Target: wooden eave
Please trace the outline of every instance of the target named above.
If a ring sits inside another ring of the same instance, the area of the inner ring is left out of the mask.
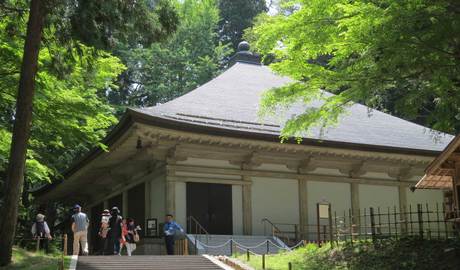
[[[452,189],[453,177],[455,169],[455,163],[460,161],[460,134],[452,140],[441,154],[429,164],[425,171],[425,174],[420,181],[416,184],[416,188],[425,189]]]

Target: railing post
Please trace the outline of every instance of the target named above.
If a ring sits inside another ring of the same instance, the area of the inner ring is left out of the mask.
[[[247,249],[246,253],[247,259],[248,262],[250,259],[250,254],[249,249]]]
[[[230,239],[230,255],[233,256],[233,239]]]
[[[184,239],[184,255],[189,255],[188,246],[188,239],[186,239],[188,238]]]
[[[375,242],[376,231],[375,230],[375,223],[374,208],[372,207],[370,207],[370,215],[371,229],[372,241]]]
[[[291,270],[292,270],[292,264],[290,261],[288,264],[288,269]]]
[[[67,256],[68,250],[67,252],[68,245],[68,241],[67,234],[64,234],[64,241],[63,252],[64,256]]]
[[[296,224],[294,224],[294,228],[295,238],[295,242],[297,242],[299,238],[298,235],[298,225]]]
[[[194,244],[195,248],[195,255],[198,255],[197,238],[197,234],[195,234]]]
[[[422,239],[423,239],[424,235],[423,226],[423,217],[422,206],[421,204],[417,204],[418,223],[419,225],[419,234]]]
[[[265,269],[265,254],[262,254],[262,269]]]
[[[269,240],[266,240],[266,254],[270,253],[269,252]]]
[[[36,250],[36,252],[38,252],[40,248],[40,237],[37,237]]]
[[[317,242],[319,247],[321,247],[321,233],[320,222],[319,207],[319,203],[317,203]]]
[[[332,247],[333,245],[333,234],[332,217],[331,205],[330,202],[328,208],[329,224],[329,231],[330,229],[329,233],[330,243]]]

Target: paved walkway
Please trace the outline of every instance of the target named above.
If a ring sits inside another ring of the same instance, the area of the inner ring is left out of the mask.
[[[77,261],[76,270],[146,270],[184,270],[188,269],[193,270],[197,269],[210,270],[219,270],[226,269],[213,262],[212,258],[205,256],[153,256],[137,255],[132,257],[124,256],[80,256]]]

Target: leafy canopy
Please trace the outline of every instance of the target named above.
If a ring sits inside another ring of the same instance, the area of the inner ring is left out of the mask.
[[[215,0],[186,0],[175,2],[180,22],[177,31],[166,41],[153,44],[149,48],[126,49],[120,50],[119,55],[125,61],[128,68],[121,78],[119,91],[112,91],[107,94],[111,103],[118,106],[120,111],[124,111],[125,106],[153,106],[160,102],[165,102],[181,95],[208,81],[216,75],[222,67],[224,58],[229,55],[230,49],[218,42],[218,31],[219,11]]]
[[[275,16],[259,15],[256,26],[246,34],[262,54],[275,57],[277,61],[271,64],[271,68],[281,74],[289,76],[299,81],[289,86],[271,90],[263,98],[263,113],[268,113],[281,106],[287,106],[300,101],[308,102],[314,99],[324,100],[323,105],[296,116],[288,121],[283,131],[283,136],[295,136],[315,125],[330,124],[336,123],[340,116],[351,102],[358,102],[429,126],[435,129],[452,133],[460,130],[460,27],[460,3],[455,0],[408,0],[404,1],[390,0],[375,1],[363,0],[295,0],[282,2],[281,11]],[[333,93],[337,95],[324,95],[323,90]]]
[[[75,155],[82,153],[98,143],[106,135],[106,129],[115,123],[116,119],[113,115],[113,109],[101,98],[100,91],[115,90],[114,80],[125,68],[118,58],[113,57],[108,53],[89,47],[77,42],[71,49],[61,46],[53,40],[54,33],[52,29],[48,29],[45,33],[46,42],[41,50],[39,60],[39,71],[37,75],[37,89],[34,101],[33,121],[26,163],[26,180],[32,183],[48,181],[53,177],[58,176],[58,172],[68,166]],[[25,31],[25,20],[5,16],[0,19],[0,93],[0,108],[2,112],[0,116],[0,173],[0,181],[7,164],[11,140],[11,133],[14,117],[18,80],[24,42],[23,38]]]

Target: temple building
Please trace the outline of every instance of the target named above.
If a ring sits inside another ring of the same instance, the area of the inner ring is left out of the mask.
[[[305,233],[308,224],[316,223],[316,203],[323,201],[330,203],[333,210],[339,213],[351,211],[356,214],[363,207],[405,207],[410,204],[443,202],[444,194],[442,190],[413,190],[416,183],[424,174],[424,170],[452,139],[451,135],[439,133],[422,126],[358,104],[350,106],[337,125],[326,129],[314,129],[308,132],[300,143],[295,140],[280,143],[280,132],[286,120],[305,111],[309,107],[318,106],[318,102],[294,105],[290,110],[263,117],[258,114],[261,95],[267,90],[291,83],[291,79],[274,74],[267,66],[261,65],[258,57],[250,52],[247,43],[242,43],[227,70],[207,83],[184,95],[166,103],[151,107],[127,109],[120,121],[104,141],[110,151],[94,149],[64,173],[64,180],[46,187],[35,193],[40,202],[57,201],[82,204],[96,225],[102,209],[118,205],[123,216],[131,217],[144,226],[146,236],[158,235],[158,225],[167,213],[174,214],[178,222],[188,228],[188,217],[192,217],[211,234],[246,235],[261,235],[265,233],[263,219],[276,223],[295,224]]]

